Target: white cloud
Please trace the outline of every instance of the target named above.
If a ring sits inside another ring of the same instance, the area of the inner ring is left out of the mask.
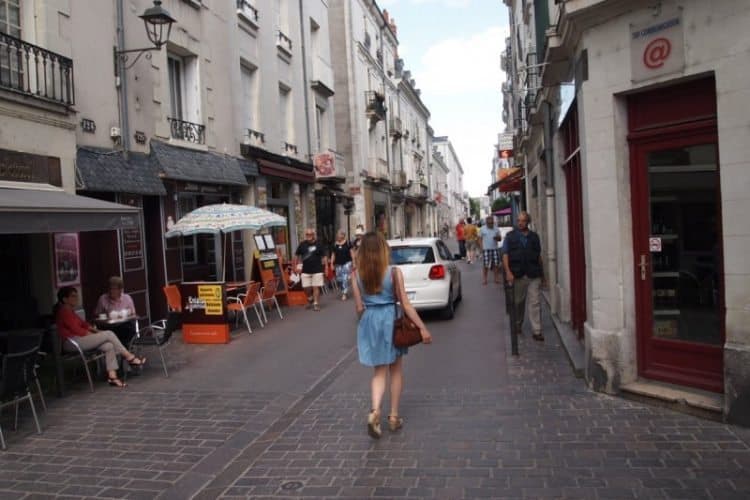
[[[441,41],[431,47],[423,56],[418,68],[414,70],[417,86],[427,93],[434,96],[446,96],[469,93],[492,89],[499,89],[504,76],[500,68],[500,54],[504,47],[504,41],[510,30],[506,27],[493,27],[466,38],[452,38]]]
[[[423,90],[422,96],[432,115],[431,123],[437,135],[449,135],[464,170],[464,189],[474,196],[483,194],[491,182],[491,164],[494,144],[502,127],[501,119],[502,101],[500,86],[506,77],[500,67],[500,56],[509,31],[507,27],[493,27],[464,38],[452,38],[443,40],[430,47],[413,70],[417,86]]]

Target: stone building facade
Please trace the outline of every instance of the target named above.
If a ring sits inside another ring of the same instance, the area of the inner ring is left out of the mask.
[[[662,398],[669,391],[696,408],[713,409],[732,422],[750,424],[750,397],[747,269],[748,231],[741,216],[748,206],[747,161],[742,142],[748,84],[743,76],[750,44],[743,28],[750,19],[748,4],[738,1],[711,3],[696,1],[625,2],[621,1],[508,2],[513,24],[511,45],[517,69],[514,82],[518,108],[524,119],[516,129],[517,150],[525,158],[528,205],[542,234],[550,284],[550,305],[559,327],[580,338],[588,383],[597,390],[615,393],[626,391]]]

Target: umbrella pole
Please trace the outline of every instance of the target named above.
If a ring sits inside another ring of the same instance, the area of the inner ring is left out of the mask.
[[[223,277],[221,281],[226,282],[226,264],[227,242],[227,235],[226,233],[222,233],[224,240],[224,242],[222,254],[222,259]]]

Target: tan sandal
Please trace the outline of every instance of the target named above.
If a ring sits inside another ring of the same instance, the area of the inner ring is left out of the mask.
[[[395,415],[389,415],[388,418],[388,422],[389,428],[391,432],[395,432],[403,427],[403,418],[399,416]]]
[[[380,422],[380,413],[376,410],[371,410],[368,416],[367,421],[367,431],[369,436],[375,439],[379,439],[382,434]]]

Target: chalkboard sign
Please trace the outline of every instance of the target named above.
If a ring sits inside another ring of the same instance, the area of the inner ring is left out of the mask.
[[[264,283],[272,279],[278,279],[277,295],[287,293],[287,288],[286,277],[281,267],[280,258],[276,255],[262,254],[256,250],[254,256],[255,267],[256,269],[255,278]]]

